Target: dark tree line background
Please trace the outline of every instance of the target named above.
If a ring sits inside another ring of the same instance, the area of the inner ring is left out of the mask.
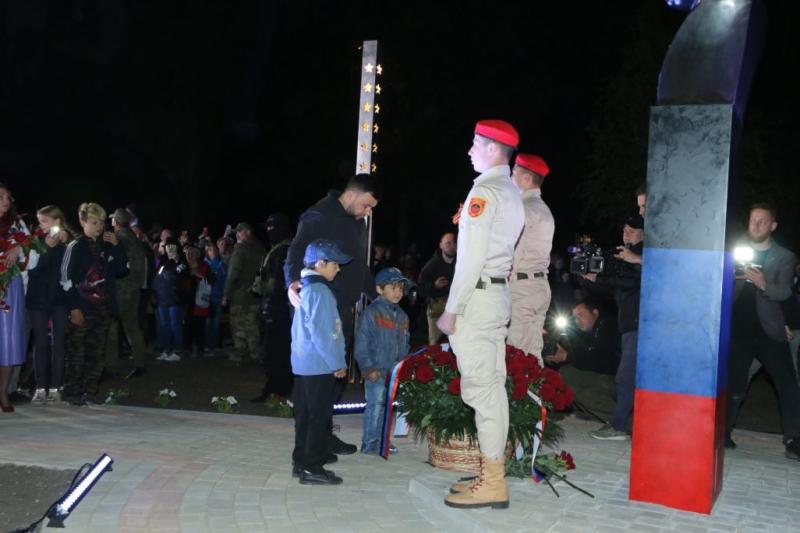
[[[553,169],[543,191],[556,216],[558,248],[567,245],[578,230],[590,231],[602,239],[617,239],[620,223],[634,208],[633,190],[645,178],[648,112],[655,99],[656,78],[667,47],[685,14],[670,11],[662,1],[568,2],[415,2],[276,0],[230,2],[203,0],[6,0],[0,4],[0,177],[12,187],[23,212],[55,202],[72,215],[81,201],[96,200],[109,209],[134,202],[146,226],[155,221],[196,231],[206,224],[218,235],[226,223],[257,222],[278,209],[294,217],[331,188],[340,187],[353,169],[361,40],[378,38],[384,67],[378,174],[386,190],[375,221],[377,239],[404,247],[416,241],[424,251],[434,246],[474,177],[466,156],[475,119],[506,118],[520,129],[523,150],[543,154]],[[800,146],[792,100],[798,92],[795,2],[767,0],[770,22],[767,45],[746,118],[741,203],[772,197],[781,209],[782,239],[794,248],[798,213],[793,159]]]

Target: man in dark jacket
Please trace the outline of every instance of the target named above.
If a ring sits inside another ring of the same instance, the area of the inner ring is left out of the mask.
[[[785,326],[786,322],[781,303],[792,296],[792,281],[795,265],[795,257],[790,251],[778,245],[771,237],[777,226],[774,208],[765,204],[755,204],[750,211],[746,240],[739,244],[749,247],[754,256],[736,270],[731,325],[731,337],[729,361],[729,400],[726,433],[726,447],[734,449],[735,445],[731,438],[731,432],[737,416],[739,407],[746,394],[748,382],[748,371],[755,356],[759,360],[774,383],[779,400],[786,458],[800,460],[800,390],[794,378],[794,373]]]
[[[557,344],[555,353],[543,358],[549,364],[560,365],[559,371],[567,384],[575,391],[578,408],[584,408],[593,414],[605,420],[613,415],[615,390],[614,379],[620,360],[620,336],[616,319],[604,314],[597,303],[591,299],[577,303],[571,311],[579,332],[569,336],[566,345]]]
[[[255,403],[263,402],[272,395],[289,398],[292,390],[293,378],[291,367],[291,320],[289,304],[284,282],[284,274],[283,270],[292,237],[289,220],[284,213],[274,213],[267,218],[263,225],[266,230],[271,247],[264,260],[260,273],[261,318],[264,328],[263,359],[266,381],[261,394],[251,400]]]
[[[590,290],[594,287],[612,292],[618,308],[618,326],[622,336],[621,357],[616,376],[616,387],[617,397],[613,415],[609,424],[591,432],[591,436],[600,440],[627,440],[629,436],[627,431],[633,407],[635,388],[639,309],[639,296],[641,277],[641,258],[643,247],[643,229],[644,221],[641,215],[636,214],[627,219],[623,228],[623,245],[618,248],[618,253],[612,260],[608,261],[603,272],[586,274],[584,278],[593,284],[587,286]]]
[[[322,199],[303,213],[300,218],[296,234],[289,248],[284,270],[289,300],[296,308],[300,303],[299,295],[301,272],[304,267],[303,260],[306,246],[315,239],[325,238],[334,241],[344,253],[354,259],[344,266],[331,284],[331,289],[337,300],[337,306],[345,338],[347,352],[351,353],[354,331],[354,308],[362,293],[374,296],[375,289],[367,260],[367,231],[364,218],[370,216],[380,198],[377,182],[373,176],[368,174],[357,174],[349,180],[343,192],[331,191]],[[344,443],[331,433],[329,450],[334,453],[355,453],[357,446]],[[332,401],[339,397],[343,389],[340,383]]]
[[[437,344],[443,335],[436,325],[436,321],[444,310],[455,268],[456,250],[456,235],[449,231],[440,238],[439,248],[422,268],[418,278],[419,295],[426,300],[426,311],[428,327],[428,338],[429,344]]]

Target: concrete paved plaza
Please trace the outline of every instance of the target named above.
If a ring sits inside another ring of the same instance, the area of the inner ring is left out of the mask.
[[[740,431],[733,434],[740,447],[726,455],[724,489],[710,517],[627,501],[629,442],[599,442],[586,435],[596,424],[570,418],[563,423],[567,435],[561,446],[572,453],[578,466],[568,478],[596,496],[592,499],[559,483],[560,499],[545,486],[522,480],[510,480],[512,502],[509,511],[447,509],[441,502],[449,483],[458,475],[427,466],[427,447],[402,438],[396,441],[401,452],[388,461],[364,455],[343,456],[332,468],[346,480],[340,487],[301,486],[291,477],[289,461],[293,435],[293,420],[251,416],[111,406],[80,408],[64,406],[21,406],[15,414],[0,416],[0,462],[74,469],[106,452],[114,459],[114,471],[106,474],[67,520],[65,531],[107,532],[282,532],[483,531],[678,531],[690,533],[708,531],[800,531],[800,462],[785,459],[779,436]],[[336,416],[345,442],[360,442],[360,415]]]

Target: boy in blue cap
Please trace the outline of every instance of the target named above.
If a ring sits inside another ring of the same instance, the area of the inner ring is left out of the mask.
[[[379,297],[369,305],[359,319],[356,331],[354,354],[365,380],[366,407],[363,418],[363,432],[361,452],[367,454],[379,454],[384,415],[386,388],[386,375],[396,363],[406,357],[409,351],[409,317],[398,304],[410,282],[397,268],[384,268],[376,274],[376,289]],[[389,451],[397,452],[392,446]]]
[[[346,377],[345,345],[340,318],[337,309],[337,302],[329,286],[340,270],[340,266],[351,261],[351,257],[343,253],[335,242],[327,239],[316,239],[306,247],[304,258],[305,267],[301,273],[301,304],[294,314],[292,328],[291,365],[295,376],[293,393],[295,426],[295,447],[293,453],[293,475],[298,475],[300,484],[337,485],[342,483],[342,478],[322,467],[329,460],[327,448],[328,424],[332,414],[331,399],[336,378]]]

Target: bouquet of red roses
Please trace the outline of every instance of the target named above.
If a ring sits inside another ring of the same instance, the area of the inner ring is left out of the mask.
[[[399,412],[403,413],[416,438],[420,439],[430,432],[435,442],[445,442],[453,438],[477,441],[477,432],[474,419],[474,410],[462,402],[460,395],[460,379],[455,354],[438,345],[429,346],[405,362],[399,372],[400,383],[396,397]],[[514,347],[507,346],[506,353],[507,380],[506,385],[509,401],[509,440],[515,445],[520,444],[525,450],[531,447],[537,424],[541,418],[542,408],[528,396],[528,390],[541,398],[548,412],[546,425],[540,437],[544,443],[551,444],[557,441],[563,432],[557,425],[558,412],[566,409],[574,399],[574,393],[563,381],[556,370],[541,367],[536,357],[529,355]]]

